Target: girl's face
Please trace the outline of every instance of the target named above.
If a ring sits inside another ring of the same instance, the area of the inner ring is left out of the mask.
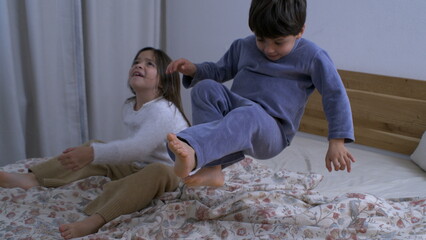
[[[137,94],[143,94],[146,96],[153,96],[153,98],[160,96],[158,91],[159,85],[159,76],[157,72],[157,66],[153,50],[147,50],[143,51],[138,55],[129,71],[129,84],[135,92]]]

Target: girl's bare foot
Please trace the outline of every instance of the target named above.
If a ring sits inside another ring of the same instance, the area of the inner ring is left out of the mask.
[[[188,176],[189,174],[196,166],[195,151],[191,146],[177,138],[178,137],[174,134],[169,133],[167,136],[168,144],[169,149],[175,154],[175,163],[174,168],[175,174],[179,177],[184,178]]]
[[[0,187],[7,188],[21,188],[27,190],[32,187],[36,186],[40,186],[34,174],[32,173],[27,173],[23,174],[19,173],[10,173],[1,171],[0,174]]]
[[[81,237],[91,234],[96,233],[106,222],[102,216],[98,214],[94,214],[90,216],[81,221],[76,222],[68,224],[64,224],[60,225],[59,230],[61,234],[61,236],[65,239],[70,239],[74,238]]]
[[[222,171],[221,165],[217,165],[219,166],[205,167],[202,168],[194,174],[183,179],[184,183],[187,185],[192,187],[197,186],[205,186],[216,187],[220,187],[224,185],[224,175]]]

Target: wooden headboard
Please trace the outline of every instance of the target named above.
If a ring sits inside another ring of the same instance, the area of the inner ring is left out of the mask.
[[[364,145],[404,154],[411,154],[415,149],[419,142],[422,135],[426,130],[426,81],[355,72],[343,70],[338,70],[346,89],[350,100],[353,116],[356,143]],[[299,130],[305,132],[325,136],[329,133],[322,107],[321,98],[316,90],[309,99]]]

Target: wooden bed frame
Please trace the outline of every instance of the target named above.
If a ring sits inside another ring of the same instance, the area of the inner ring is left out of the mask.
[[[342,70],[338,71],[346,88],[350,101],[353,115],[356,143],[395,152],[409,155],[414,151],[419,142],[422,135],[426,130],[426,81],[386,76]],[[318,135],[327,136],[328,130],[327,123],[323,112],[320,94],[316,90],[309,99],[299,130],[301,131]]]

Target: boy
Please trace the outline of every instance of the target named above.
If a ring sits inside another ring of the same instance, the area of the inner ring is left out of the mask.
[[[305,29],[306,10],[306,0],[252,0],[249,15],[249,26],[254,35],[234,41],[230,48],[217,63],[206,62],[199,64],[194,64],[184,58],[174,61],[168,66],[167,73],[178,71],[184,75],[183,83],[185,87],[193,87],[191,94],[193,113],[193,126],[177,134],[168,134],[168,145],[171,156],[175,158],[174,172],[189,186],[223,186],[224,178],[221,169],[243,159],[245,153],[261,160],[270,158],[278,154],[289,145],[298,129],[308,97],[316,88],[321,93],[325,113],[329,124],[329,146],[325,161],[327,170],[351,170],[351,163],[356,161],[343,144],[354,141],[354,136],[351,109],[345,89],[333,63],[325,51],[313,43],[301,37]],[[233,84],[230,90],[220,83],[234,78]],[[194,175],[189,174],[195,169],[200,169]]]

